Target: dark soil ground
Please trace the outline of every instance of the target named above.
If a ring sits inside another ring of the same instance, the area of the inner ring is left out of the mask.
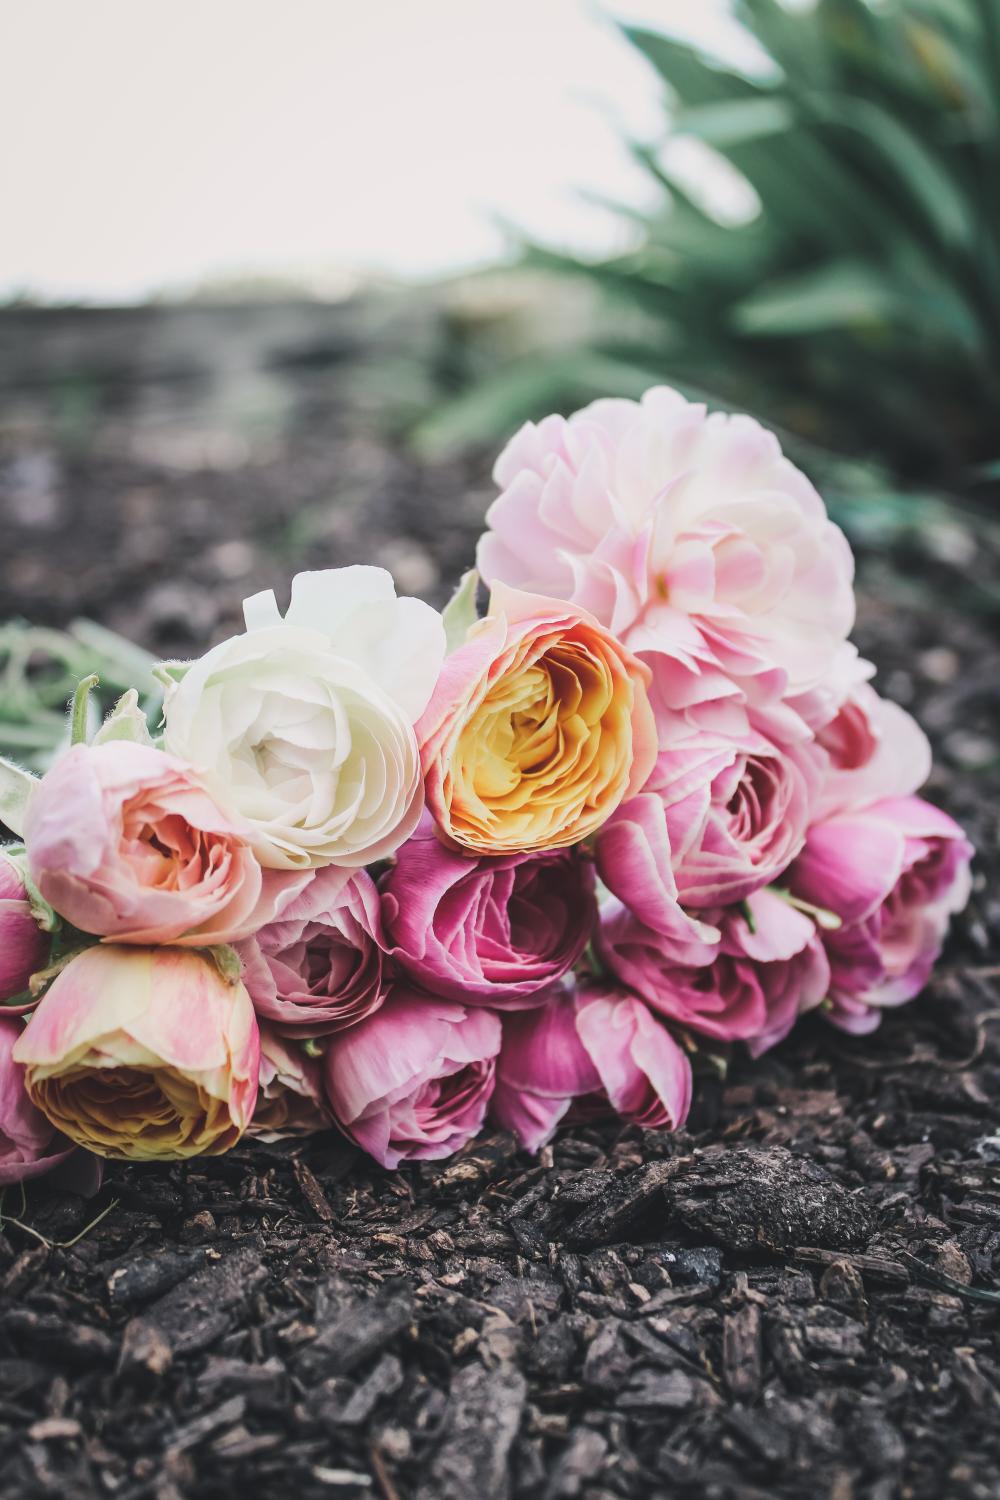
[[[981,565],[958,531],[933,561],[866,559],[858,641],[879,666],[881,688],[914,710],[936,743],[932,795],[963,821],[979,850],[977,888],[927,995],[857,1042],[812,1021],[756,1065],[736,1056],[726,1078],[703,1076],[688,1131],[678,1136],[599,1127],[567,1132],[536,1160],[495,1136],[444,1164],[385,1174],[333,1137],[163,1169],[113,1166],[96,1201],[37,1187],[0,1236],[0,1494],[164,1500],[229,1496],[460,1500],[656,1497],[993,1497],[1000,1494],[1000,893],[1000,653],[991,621],[962,611],[963,579]],[[379,433],[378,414],[414,391],[413,367],[436,357],[433,325],[402,308],[385,325],[372,310],[302,308],[97,315],[11,314],[0,319],[0,611],[58,624],[85,612],[158,651],[191,654],[233,626],[244,593],[285,582],[295,568],[365,560],[392,566],[402,587],[437,599],[467,560],[489,490],[482,461],[422,467]]]

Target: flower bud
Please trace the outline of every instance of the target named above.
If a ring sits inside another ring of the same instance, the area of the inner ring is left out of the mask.
[[[23,878],[15,862],[0,852],[0,1005],[26,992],[31,975],[46,965],[49,949],[49,939],[38,925],[32,913]],[[26,998],[25,1005],[32,1003]]]

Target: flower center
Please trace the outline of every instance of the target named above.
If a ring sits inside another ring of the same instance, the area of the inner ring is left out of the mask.
[[[165,1069],[75,1067],[60,1075],[36,1082],[33,1090],[41,1108],[57,1127],[72,1140],[105,1156],[139,1159],[221,1152],[232,1147],[240,1133],[232,1121],[226,1103],[206,1094],[195,1082]]]

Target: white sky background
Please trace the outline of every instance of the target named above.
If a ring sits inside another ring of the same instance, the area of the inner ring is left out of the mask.
[[[420,278],[492,259],[505,247],[497,216],[564,247],[600,251],[617,244],[615,220],[579,198],[579,189],[640,202],[646,183],[621,146],[621,128],[648,140],[662,125],[657,79],[616,33],[611,17],[651,22],[740,55],[724,0],[610,0],[602,11],[587,0],[0,0],[0,299],[25,291],[48,299],[125,300],[227,274],[302,274],[316,281],[345,269]]]

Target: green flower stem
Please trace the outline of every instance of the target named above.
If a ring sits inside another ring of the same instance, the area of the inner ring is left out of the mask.
[[[92,673],[80,681],[73,696],[70,719],[70,735],[71,745],[83,744],[87,743],[88,710],[89,693],[100,684],[98,675]]]

